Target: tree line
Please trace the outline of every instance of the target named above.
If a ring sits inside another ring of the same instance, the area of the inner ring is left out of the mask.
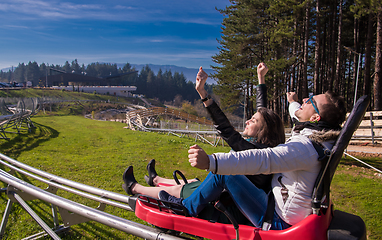
[[[113,76],[121,74],[122,75],[111,80],[112,85],[121,86],[134,86],[138,87],[135,93],[144,95],[149,98],[156,98],[163,102],[166,101],[185,101],[194,102],[195,99],[199,99],[199,96],[195,90],[194,82],[187,80],[183,73],[176,72],[172,73],[171,70],[162,71],[161,68],[156,75],[147,65],[139,72],[127,62],[122,68],[118,68],[117,64],[105,63],[92,63],[85,66],[84,64],[80,65],[76,59],[70,63],[67,60],[64,65],[50,65],[43,63],[39,65],[37,62],[30,62],[27,64],[21,63],[12,70],[6,72],[0,71],[0,81],[5,82],[16,82],[23,83],[30,80],[34,86],[45,86],[44,78],[48,74],[55,74],[59,71],[63,71],[67,73],[81,74],[94,77],[104,77]],[[207,85],[207,88],[211,91],[213,86]],[[123,73],[130,73],[132,74],[123,75]],[[58,70],[58,71],[51,71],[51,69]]]
[[[269,71],[266,77],[267,81],[270,107],[282,115],[284,120],[288,119],[286,91],[296,91],[300,99],[308,97],[310,93],[317,94],[330,90],[334,91],[345,97],[348,111],[353,105],[354,99],[366,94],[372,98],[370,109],[375,110],[382,110],[381,63],[382,31],[381,27],[382,15],[382,3],[378,1],[354,0],[290,0],[274,1],[252,0],[230,0],[231,4],[224,9],[217,10],[224,16],[222,26],[219,53],[213,56],[213,60],[217,65],[212,68],[217,72],[214,76],[217,80],[217,93],[221,96],[223,106],[244,105],[247,119],[253,114],[255,99],[255,88],[258,82],[256,68],[258,62],[264,62],[269,66]]]

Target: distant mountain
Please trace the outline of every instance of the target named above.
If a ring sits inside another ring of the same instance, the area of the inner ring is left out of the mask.
[[[7,72],[9,72],[9,70],[12,70],[12,67],[10,67],[6,68],[0,69],[0,71]]]
[[[183,73],[184,75],[189,81],[194,82],[196,78],[197,72],[198,74],[199,69],[182,67],[177,66],[173,65],[160,65],[148,64],[148,65],[155,74],[157,74],[160,68],[164,73],[167,70],[171,70],[172,74],[176,72]],[[146,66],[146,64],[129,64],[133,67],[140,72],[142,68]],[[216,82],[213,78],[208,78],[207,83],[212,84],[216,84]],[[215,72],[211,69],[204,69],[204,70],[207,74],[211,74]],[[126,64],[120,64],[116,63],[118,68],[124,68],[122,67]]]
[[[172,65],[161,65],[147,64],[156,75],[161,68],[164,73],[167,70],[171,70],[172,74],[176,72],[183,73],[184,75],[189,81],[194,82],[196,77],[196,75],[199,69],[193,68],[189,68]],[[146,64],[129,64],[133,67],[140,72],[142,68],[146,66]],[[216,84],[215,80],[211,78],[208,78],[207,83],[212,84]],[[207,74],[211,74],[215,71],[211,69],[204,69],[204,70]],[[123,68],[125,64],[126,63],[117,63],[117,67],[119,68]],[[4,72],[7,72],[13,68],[11,67],[7,68],[0,69]]]

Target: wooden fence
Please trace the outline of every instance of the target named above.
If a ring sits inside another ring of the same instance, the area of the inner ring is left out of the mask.
[[[142,125],[145,125],[144,120],[143,118],[147,118],[160,115],[165,115],[197,123],[207,125],[212,125],[213,123],[212,121],[207,119],[198,117],[194,115],[183,112],[175,109],[159,107],[153,107],[145,109],[140,109],[133,111],[131,111],[127,112],[126,116],[129,127],[131,128],[130,121],[134,120],[138,122]]]
[[[352,140],[366,140],[370,141],[374,144],[378,141],[382,141],[382,111],[369,111],[371,112],[366,112],[364,118],[361,123],[357,130],[355,132],[353,136]]]

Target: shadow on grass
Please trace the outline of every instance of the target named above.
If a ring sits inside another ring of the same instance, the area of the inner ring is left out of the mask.
[[[126,239],[126,237],[120,238],[122,237],[115,236],[114,229],[102,224],[91,221],[87,222],[76,225],[76,229],[72,228],[70,232],[66,234],[66,236],[62,239],[76,239],[73,237],[79,236],[83,239],[94,239],[94,236],[110,236],[110,238],[117,240],[121,240]]]
[[[18,134],[14,134],[17,135],[9,140],[4,140],[0,145],[1,152],[6,155],[15,159],[19,156],[21,152],[30,150],[38,146],[42,143],[51,139],[59,136],[59,132],[53,128],[36,123],[34,123],[35,127],[29,132],[25,132]]]
[[[19,134],[15,134],[10,140],[4,140],[0,145],[1,153],[9,157],[17,160],[18,156],[24,151],[28,151],[38,146],[42,143],[51,139],[59,136],[59,132],[52,128],[34,122],[35,128],[32,128],[30,132],[24,131]],[[31,182],[27,177],[22,174],[16,173],[12,175],[20,175],[17,177],[26,182],[31,183]],[[6,170],[4,166],[1,164],[0,169]]]
[[[373,157],[366,157],[354,156],[351,154],[349,154],[356,158],[380,170],[382,170],[382,160],[381,158]],[[353,157],[346,156],[341,159],[340,163],[344,165],[350,165],[350,166],[354,165],[358,167],[362,167],[369,168],[369,167],[362,163],[352,158]]]

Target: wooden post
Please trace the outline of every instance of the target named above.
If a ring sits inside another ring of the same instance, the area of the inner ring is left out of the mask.
[[[372,142],[373,146],[375,144],[374,140],[374,136],[375,134],[373,130],[374,123],[373,120],[373,114],[374,113],[370,112],[370,120],[371,132]]]

